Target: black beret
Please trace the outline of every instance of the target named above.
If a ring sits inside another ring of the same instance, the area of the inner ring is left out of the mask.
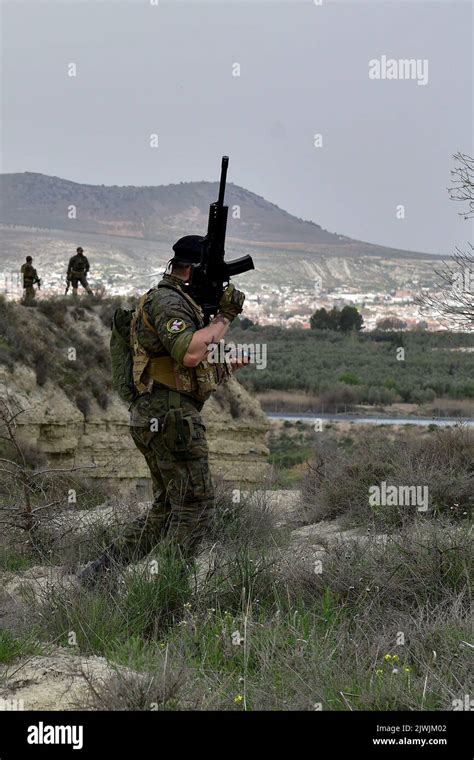
[[[173,246],[173,250],[175,255],[173,260],[189,264],[199,264],[201,259],[203,237],[196,235],[190,235],[180,238]]]

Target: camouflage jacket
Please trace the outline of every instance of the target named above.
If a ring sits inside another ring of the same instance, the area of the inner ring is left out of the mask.
[[[68,276],[76,274],[80,275],[84,274],[88,272],[90,267],[87,257],[84,255],[75,254],[69,261],[68,268],[67,272]]]

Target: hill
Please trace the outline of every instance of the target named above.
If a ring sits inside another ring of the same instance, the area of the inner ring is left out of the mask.
[[[87,185],[36,173],[27,172],[0,175],[0,223],[62,230],[88,232],[158,241],[196,230],[205,232],[210,203],[217,199],[218,182],[190,182],[150,187]],[[363,247],[365,254],[390,256],[404,253],[398,250],[356,241],[346,236],[329,232],[316,223],[297,218],[260,196],[229,182],[226,191],[226,202],[229,206],[228,236],[230,240],[251,242],[255,244],[287,244],[301,246],[330,247],[345,249]],[[72,205],[76,210],[76,218],[69,218],[68,209]],[[231,210],[239,207],[239,218],[235,218]],[[410,256],[427,256],[410,252]]]
[[[27,172],[0,175],[0,232],[2,240],[0,263],[5,276],[5,293],[16,293],[7,280],[17,277],[20,264],[28,254],[34,257],[47,291],[58,293],[64,289],[64,276],[67,260],[79,244],[84,247],[91,262],[93,287],[103,284],[109,293],[139,291],[149,287],[171,256],[171,246],[180,235],[206,232],[209,206],[217,197],[217,182],[192,182],[153,187],[113,187],[84,185],[54,177]],[[315,279],[320,280],[326,289],[351,287],[364,292],[372,291],[383,292],[405,288],[432,287],[435,283],[434,262],[440,259],[433,255],[394,249],[354,240],[343,235],[329,232],[317,224],[299,219],[250,191],[228,183],[226,199],[230,209],[226,250],[228,259],[250,252],[254,259],[256,270],[238,279],[247,292],[256,294],[263,288],[279,290],[284,284],[294,292],[313,292]],[[76,218],[68,218],[69,206],[75,206]],[[240,211],[240,218],[233,218],[236,206]]]
[[[85,185],[36,173],[25,172],[20,174],[5,174],[0,177],[0,191],[3,199],[1,207],[1,221],[5,222],[60,229],[77,230],[129,236],[149,240],[158,239],[163,233],[181,230],[184,226],[204,230],[207,220],[209,204],[217,198],[218,182],[190,182],[152,187],[113,187]],[[228,183],[226,201],[231,206],[240,206],[240,219],[229,219],[229,235],[246,240],[274,242],[340,243],[341,236],[327,232],[318,225],[298,219],[257,195],[236,185]],[[67,208],[71,203],[77,207],[77,220],[68,219]]]

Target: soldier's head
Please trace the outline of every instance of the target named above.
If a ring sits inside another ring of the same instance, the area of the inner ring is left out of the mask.
[[[169,265],[172,274],[186,281],[190,278],[193,266],[200,263],[201,257],[203,237],[196,235],[189,235],[181,238],[173,245],[174,257],[170,260]]]
[[[33,260],[31,256],[27,256],[26,259],[26,263],[31,264]]]
[[[77,246],[76,252],[78,255],[82,255],[83,253],[83,248],[79,246],[78,248]]]

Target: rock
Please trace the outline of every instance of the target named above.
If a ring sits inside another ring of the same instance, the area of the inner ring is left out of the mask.
[[[70,508],[50,515],[38,523],[37,534],[41,539],[53,538],[55,542],[55,547],[59,548],[62,544],[70,542],[72,537],[76,539],[97,534],[97,529],[102,529],[106,532],[119,531],[121,527],[127,525],[135,518],[145,513],[151,507],[151,502],[134,502],[130,504],[123,503],[83,510]]]
[[[267,461],[268,451],[266,444],[266,436],[269,426],[268,420],[259,403],[233,377],[229,382],[221,386],[205,405],[203,411],[203,418],[207,429],[210,453],[210,461],[213,472],[230,481],[243,484],[257,483],[264,481],[269,469]]]
[[[71,574],[64,567],[48,566],[35,566],[21,572],[0,572],[1,584],[0,603],[5,599],[15,602],[19,608],[23,605],[35,600],[40,602],[44,600],[52,588],[62,588],[66,590],[79,587],[76,576]]]
[[[322,521],[318,523],[309,525],[293,530],[291,534],[291,541],[297,543],[305,543],[308,545],[330,545],[331,543],[346,542],[355,542],[359,544],[373,542],[385,545],[388,539],[388,534],[377,534],[372,536],[366,529],[360,528],[354,528],[348,529],[342,527],[338,520]]]
[[[0,702],[14,700],[16,705],[25,710],[65,710],[84,709],[89,691],[89,683],[102,682],[113,672],[105,657],[73,655],[69,649],[57,647],[48,647],[52,652],[44,656],[27,657],[0,667],[0,678],[5,679],[4,685],[0,689]]]
[[[373,535],[365,529],[359,528],[345,529],[338,520],[331,520],[303,526],[291,531],[289,546],[283,551],[281,563],[289,565],[301,564],[313,567],[316,560],[322,560],[331,552],[331,548],[342,543],[347,546],[347,552],[351,552],[351,547],[355,545],[380,545],[385,546],[389,538],[387,534],[379,534]]]
[[[133,493],[143,500],[149,498],[150,490],[149,472],[143,457],[134,445],[129,435],[127,406],[114,394],[109,394],[109,405],[103,410],[91,396],[90,409],[86,417],[53,379],[47,378],[43,385],[37,385],[35,372],[32,368],[17,362],[10,368],[0,363],[0,398],[6,400],[13,413],[23,410],[16,418],[18,436],[46,456],[48,467],[73,469],[83,476],[107,485],[108,490],[116,494]],[[268,428],[267,418],[259,404],[233,377],[228,383],[220,387],[203,408],[203,418],[207,427],[212,471],[226,480],[244,485],[263,481],[268,473],[266,435]],[[86,332],[92,329],[106,345],[109,338],[109,332],[95,312],[85,312],[84,321],[74,321],[74,330]],[[27,317],[36,322],[30,327],[40,334],[47,326],[47,318],[38,310],[30,309]],[[13,307],[20,323],[26,317],[22,306]],[[67,319],[62,337],[68,338]]]
[[[300,490],[283,490],[268,490],[264,492],[266,501],[275,519],[275,527],[278,528],[288,524],[300,522],[301,520],[300,507]]]

